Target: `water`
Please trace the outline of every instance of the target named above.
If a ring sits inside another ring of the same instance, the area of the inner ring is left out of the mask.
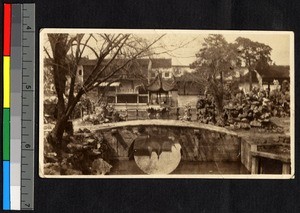
[[[251,174],[244,166],[241,162],[205,162],[185,161],[181,161],[178,166],[171,174],[202,174],[200,175],[221,174],[223,175],[228,174]],[[143,175],[147,174],[139,168],[134,160],[124,160],[122,161],[117,161],[112,164],[112,168],[109,175]]]
[[[139,150],[142,151],[148,151],[147,155],[134,155],[134,159],[139,168],[144,172],[148,174],[168,174],[174,171],[178,166],[181,160],[181,146],[178,142],[173,144],[169,142],[164,142],[162,146],[156,141],[152,141],[152,143],[147,143],[148,147],[142,147],[144,148]],[[162,149],[164,149],[167,151],[162,151]],[[136,149],[135,149],[135,151],[140,151]]]
[[[116,161],[112,164],[111,175],[126,175],[149,174],[186,174],[184,175],[193,174],[216,174],[220,175],[231,174],[249,174],[249,171],[243,166],[241,162],[215,162],[193,161],[189,161],[186,159],[182,160],[182,147],[176,137],[168,137],[163,134],[155,133],[157,134],[142,134],[137,137],[130,152],[135,158],[129,157],[133,160],[124,160]]]

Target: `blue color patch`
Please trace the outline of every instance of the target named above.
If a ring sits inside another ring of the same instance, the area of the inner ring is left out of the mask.
[[[10,210],[10,162],[8,161],[3,161],[3,210]]]

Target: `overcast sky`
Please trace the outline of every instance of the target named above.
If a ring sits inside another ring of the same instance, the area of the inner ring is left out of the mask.
[[[168,55],[167,53],[159,55],[158,57],[172,58],[172,65],[188,65],[196,60],[195,55],[200,48],[202,43],[204,42],[204,38],[209,35],[191,35],[173,34],[171,35],[166,35],[159,43],[163,44],[170,50]],[[290,65],[290,37],[287,35],[275,35],[277,34],[268,35],[264,34],[256,35],[251,34],[247,35],[225,34],[224,37],[229,42],[234,42],[236,38],[240,36],[248,38],[254,41],[260,42],[269,45],[272,49],[271,55],[271,59],[278,65]],[[182,48],[175,48],[179,46]]]
[[[146,39],[150,42],[159,37],[163,33],[167,34],[159,41],[155,45],[156,52],[160,53],[163,52],[169,52],[157,55],[154,57],[167,58],[172,58],[172,65],[188,65],[195,61],[195,55],[200,48],[204,38],[213,33],[216,34],[223,34],[225,38],[228,42],[234,42],[237,37],[245,37],[255,41],[269,45],[272,49],[271,58],[277,65],[290,65],[290,44],[290,34],[285,32],[281,32],[241,31],[219,31],[173,30],[112,30],[104,29],[100,30],[82,29],[71,30],[69,29],[47,29],[41,32],[41,35],[48,33],[56,33],[60,32],[69,33],[104,33],[133,33],[133,34]],[[49,44],[46,35],[44,38],[44,45],[49,48]],[[91,58],[94,57],[92,52],[85,53]],[[97,44],[89,44],[92,46]],[[165,48],[161,48],[162,45]]]

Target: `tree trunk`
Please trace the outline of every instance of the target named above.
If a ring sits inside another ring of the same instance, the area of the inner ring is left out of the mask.
[[[223,101],[219,99],[216,102],[216,113],[215,120],[216,118],[216,123],[218,126],[222,126],[222,127],[226,124],[224,123],[223,110]]]
[[[220,71],[220,79],[222,87],[223,89],[223,73],[224,72]]]
[[[54,151],[59,155],[61,154],[61,150],[63,149],[62,145],[63,135],[66,128],[66,125],[68,120],[66,116],[60,117],[57,121],[55,126],[49,134],[48,137],[49,142],[53,147]]]
[[[252,91],[252,70],[253,69],[249,68],[249,90]]]
[[[65,175],[65,170],[63,164],[63,154],[65,151],[67,146],[67,142],[66,144],[63,139],[63,135],[66,129],[68,120],[69,120],[70,116],[74,110],[75,107],[83,94],[83,90],[80,90],[77,95],[70,104],[70,106],[65,112],[65,108],[63,104],[63,108],[62,106],[58,105],[59,109],[57,110],[60,111],[56,124],[52,131],[51,131],[47,137],[48,143],[52,144],[53,150],[57,155],[57,158],[60,165],[60,171],[61,175]]]
[[[215,95],[214,96],[215,102],[216,116],[215,114],[216,124],[220,126],[224,126],[223,111],[223,84],[221,84],[219,88],[217,85],[218,84],[215,84],[214,91]]]
[[[60,174],[63,175],[65,174],[65,171],[62,164],[63,160],[63,154],[66,144],[63,143],[63,136],[66,126],[68,120],[66,116],[65,116],[58,119],[55,126],[52,131],[48,134],[47,139],[48,143],[52,145],[53,149],[54,152],[56,153],[58,162],[60,166]]]

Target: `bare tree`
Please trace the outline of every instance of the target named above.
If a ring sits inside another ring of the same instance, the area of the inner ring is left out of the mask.
[[[140,57],[144,57],[153,45],[165,35],[159,36],[149,43],[139,41],[132,34],[78,34],[74,35],[66,34],[48,34],[48,38],[50,45],[50,52],[47,48],[43,48],[45,52],[52,69],[55,89],[58,100],[57,105],[57,120],[53,129],[49,134],[47,138],[57,153],[59,159],[61,159],[61,152],[64,147],[62,139],[68,121],[77,103],[79,102],[82,95],[87,93],[97,87],[103,82],[111,82],[118,78],[118,73],[123,70],[126,70],[131,62]],[[96,56],[96,63],[89,75],[81,85],[76,85],[76,81],[77,71],[85,51],[90,51]],[[65,100],[64,95],[66,92],[67,77],[70,77],[67,100]],[[94,46],[90,44],[93,39],[98,44]]]

